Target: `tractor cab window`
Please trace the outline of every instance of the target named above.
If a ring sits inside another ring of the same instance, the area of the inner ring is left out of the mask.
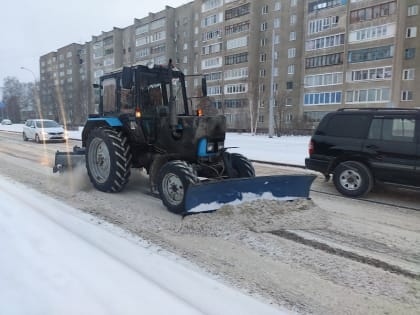
[[[123,113],[133,113],[134,111],[135,106],[133,89],[127,89],[121,88],[120,95],[120,99],[121,107],[120,111]]]
[[[176,113],[180,115],[185,114],[185,110],[183,100],[182,87],[181,82],[179,78],[173,78],[172,81],[173,94],[175,98],[175,103]],[[170,89],[169,83],[165,85],[168,92],[168,100],[169,98],[169,87]]]
[[[115,78],[110,78],[105,80],[104,80],[102,84],[103,88],[103,112],[105,113],[116,112],[116,82]]]
[[[155,83],[144,86],[141,90],[141,98],[142,110],[144,114],[149,115],[154,115],[159,113],[163,114],[168,112],[168,105],[166,93],[164,86],[160,83]]]

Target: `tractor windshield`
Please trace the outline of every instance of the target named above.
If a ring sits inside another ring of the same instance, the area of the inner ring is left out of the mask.
[[[143,76],[140,86],[140,102],[143,113],[148,114],[156,114],[165,115],[169,113],[171,87],[173,95],[176,113],[180,115],[186,114],[185,110],[183,92],[183,88],[180,78],[172,78],[172,86],[169,80],[162,81],[162,77],[149,75],[147,76]]]

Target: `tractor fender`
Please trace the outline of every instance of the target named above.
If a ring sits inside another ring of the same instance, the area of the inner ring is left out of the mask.
[[[104,127],[119,128],[123,126],[123,125],[120,119],[116,117],[89,117],[86,123],[82,132],[82,146],[85,147],[87,139],[91,130],[97,128]]]

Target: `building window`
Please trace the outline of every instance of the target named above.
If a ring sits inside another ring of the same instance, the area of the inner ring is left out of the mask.
[[[290,0],[290,5],[291,7],[295,7],[297,4],[297,0]]]
[[[250,13],[250,3],[248,3],[241,6],[230,9],[225,11],[225,20],[227,20],[235,18],[241,16],[246,15]]]
[[[293,81],[287,81],[286,84],[286,89],[288,90],[292,90],[293,88]]]
[[[414,68],[412,69],[405,69],[403,70],[403,74],[402,79],[405,80],[414,80],[415,76],[415,70]]]
[[[412,5],[408,6],[408,11],[407,15],[409,16],[413,16],[418,15],[418,10],[419,6],[416,4],[414,5]]]
[[[207,91],[208,95],[220,95],[221,93],[221,87],[219,86],[209,86],[208,88],[207,86]]]
[[[409,48],[405,49],[405,54],[404,52],[405,59],[413,59],[415,56],[415,50],[417,49],[413,48]]]
[[[226,44],[226,48],[229,50],[248,46],[248,37],[246,36],[242,37],[236,38],[235,39],[227,40]]]
[[[417,29],[417,27],[408,27],[406,30],[406,38],[412,38],[416,37]]]
[[[201,23],[202,28],[203,27],[206,27],[219,23],[223,21],[223,14],[222,12],[218,12],[220,13],[213,14],[204,18]]]
[[[208,1],[203,1],[202,8],[202,12],[205,12],[214,9],[223,5],[223,1],[221,0],[206,0]]]
[[[346,92],[346,103],[367,103],[388,102],[390,99],[390,89],[388,88],[372,88],[374,89],[369,89],[351,90]]]
[[[294,58],[296,55],[296,48],[289,48],[288,51],[288,58]]]
[[[351,77],[346,80],[350,81],[358,81],[379,80],[388,80],[392,79],[392,67],[379,67],[375,68],[369,68],[351,71]]]
[[[213,53],[217,53],[221,51],[222,49],[222,43],[215,43],[210,45],[204,46],[203,45],[202,50],[201,54],[204,55],[208,55]]]
[[[290,25],[295,25],[297,20],[297,16],[293,14],[290,16]]]
[[[205,77],[208,82],[213,81],[217,81],[222,79],[222,72],[212,72],[214,73],[205,74]]]
[[[260,54],[260,56],[259,60],[260,58],[260,62],[265,62],[266,60],[266,55],[267,54],[264,53]]]
[[[262,31],[266,31],[268,26],[267,22],[263,22],[262,24],[261,22],[260,30]]]
[[[225,65],[239,64],[240,63],[248,62],[248,53],[246,52],[247,53],[242,53],[231,55],[225,57]]]
[[[358,50],[350,51],[348,54],[348,62],[351,63],[363,62],[391,58],[394,56],[394,48],[393,44],[388,46],[376,47]]]
[[[280,26],[280,18],[275,18],[274,21],[274,28],[279,28]]]
[[[266,70],[264,69],[260,69],[260,77],[265,77],[266,75]]]
[[[296,39],[296,33],[297,32],[293,31],[289,33],[289,41],[295,41]]]
[[[413,99],[413,92],[411,91],[402,91],[401,94],[401,100],[404,101],[412,101]]]
[[[317,0],[319,1],[314,1],[309,3],[308,6],[308,12],[310,13],[330,8],[337,6],[344,5],[346,4],[346,1],[340,0]]]
[[[288,75],[293,75],[295,72],[295,65],[293,64],[289,65],[288,66]]]
[[[269,9],[268,5],[264,5],[262,8],[261,12],[264,16],[264,14],[268,14]]]
[[[343,82],[343,73],[341,72],[336,72],[332,73],[329,73],[313,75],[309,75],[305,76],[304,81],[304,86],[307,87],[327,86],[334,85],[342,84]]]
[[[237,84],[229,84],[225,85],[224,89],[224,93],[227,94],[232,94],[247,93],[248,89],[248,87],[247,83],[239,83]]]
[[[326,31],[338,25],[339,17],[340,16],[330,16],[328,17],[314,20],[310,20],[308,24],[308,33],[309,35],[320,32]]]
[[[243,22],[231,25],[225,27],[225,35],[229,35],[238,33],[243,32],[245,32],[249,31],[250,25],[249,21],[245,21],[247,22]]]
[[[147,24],[145,25],[143,25],[136,28],[135,33],[137,35],[143,34],[148,32],[149,30],[149,25]]]
[[[222,34],[222,33],[221,29],[217,29],[215,30],[203,33],[202,36],[202,41],[206,41],[218,38],[221,38]]]
[[[344,43],[345,39],[345,35],[343,34],[338,34],[334,35],[323,37],[313,39],[306,41],[306,45],[305,50],[308,51],[327,48],[340,46],[345,44]]]
[[[356,23],[371,20],[393,15],[396,11],[396,0],[391,2],[385,3],[365,8],[354,10],[350,12],[350,23]]]
[[[248,68],[246,67],[242,68],[239,68],[227,70],[225,71],[224,76],[225,81],[227,80],[231,80],[244,78],[248,77]]]
[[[305,68],[312,68],[328,66],[337,65],[343,64],[343,53],[334,53],[336,54],[332,54],[319,56],[307,58],[305,60]]]
[[[156,20],[150,23],[150,30],[153,30],[164,27],[166,23],[166,19],[165,18],[161,18],[161,19]]]
[[[350,43],[354,42],[369,41],[375,40],[383,38],[386,38],[395,36],[396,28],[396,27],[395,23],[391,24],[375,26],[374,26],[367,28],[357,30],[350,32],[349,37],[349,41]]]
[[[304,104],[305,106],[316,105],[340,104],[342,100],[342,92],[338,91],[333,91],[335,92],[329,92],[309,93],[305,93],[304,96]]]
[[[275,2],[274,9],[276,11],[282,10],[281,9],[281,3],[282,2],[279,1]]]
[[[261,47],[262,47],[266,46],[267,40],[266,38],[261,38],[260,43]]]
[[[215,58],[211,58],[202,60],[202,69],[208,69],[212,68],[221,67],[222,65],[222,59],[221,57],[217,57]]]

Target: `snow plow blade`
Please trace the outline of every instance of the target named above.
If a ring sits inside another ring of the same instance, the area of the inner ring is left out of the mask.
[[[60,173],[64,172],[64,170],[68,169],[72,169],[76,167],[85,163],[85,149],[77,146],[75,146],[72,152],[63,152],[57,151],[55,155],[55,163],[53,169],[53,173],[59,172]]]
[[[316,177],[315,175],[279,175],[275,176],[266,176],[247,178],[230,179],[212,182],[207,182],[196,185],[190,185],[186,193],[185,206],[185,213],[190,213],[212,211],[216,210],[226,204],[237,204],[246,201],[250,201],[258,199],[285,200],[293,200],[299,198],[308,198],[311,184]]]

